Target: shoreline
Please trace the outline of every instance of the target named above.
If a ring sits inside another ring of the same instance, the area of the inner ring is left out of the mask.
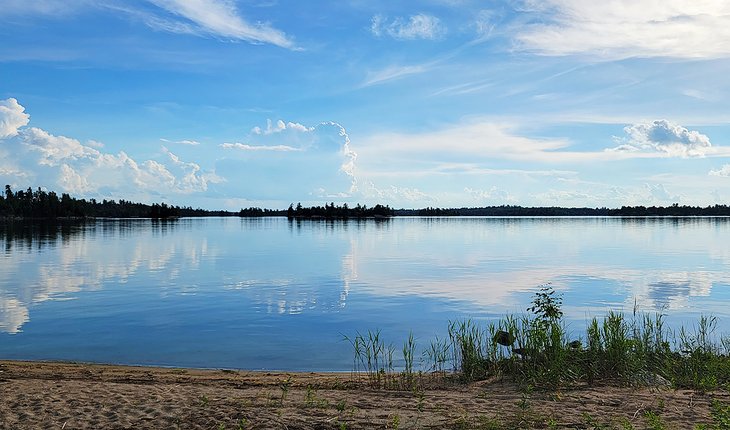
[[[316,428],[348,429],[365,428],[584,428],[648,428],[648,419],[657,419],[672,428],[693,428],[696,424],[712,424],[711,407],[714,400],[730,405],[730,393],[725,390],[703,393],[690,390],[620,387],[606,385],[586,386],[555,391],[522,392],[512,383],[496,380],[459,384],[443,380],[429,374],[422,390],[400,390],[370,389],[366,377],[343,373],[288,372],[173,368],[77,363],[0,360],[0,428],[16,429],[171,428],[191,429]]]

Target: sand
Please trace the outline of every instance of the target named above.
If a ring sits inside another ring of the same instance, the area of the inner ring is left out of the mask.
[[[670,428],[692,429],[697,423],[710,423],[710,404],[714,398],[730,404],[730,394],[725,391],[706,393],[682,390],[598,386],[559,391],[523,393],[510,383],[499,381],[485,381],[461,386],[436,378],[424,379],[425,389],[416,391],[371,389],[363,378],[359,379],[350,374],[329,374],[178,369],[59,363],[0,361],[0,429],[245,429],[472,428],[649,428],[651,413]]]

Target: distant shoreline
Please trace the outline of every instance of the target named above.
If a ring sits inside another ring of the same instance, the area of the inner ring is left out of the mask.
[[[59,194],[40,188],[14,191],[7,184],[4,193],[0,193],[0,219],[71,219],[94,218],[138,218],[171,219],[182,217],[260,217],[285,216],[291,219],[385,219],[395,216],[424,216],[428,217],[469,216],[512,217],[567,217],[588,216],[645,217],[730,216],[730,206],[717,204],[705,207],[674,204],[667,206],[623,206],[619,208],[595,207],[568,207],[552,206],[526,207],[514,205],[450,208],[429,207],[418,209],[394,209],[387,205],[377,204],[370,206],[358,204],[352,207],[345,203],[338,205],[332,202],[319,206],[304,207],[301,203],[292,204],[285,210],[255,207],[243,208],[238,211],[210,210],[157,203],[147,204],[121,200],[78,199],[66,193]]]

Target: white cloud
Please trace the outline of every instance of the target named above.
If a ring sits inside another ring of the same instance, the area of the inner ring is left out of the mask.
[[[29,313],[26,306],[16,298],[7,298],[0,295],[0,332],[12,334],[16,334],[20,332],[21,327],[29,320]]]
[[[88,181],[71,167],[66,164],[62,164],[60,167],[58,182],[62,189],[74,194],[84,194],[91,190]]]
[[[674,157],[697,157],[706,155],[710,151],[712,146],[709,137],[696,131],[691,131],[684,127],[665,120],[656,120],[650,123],[640,123],[625,127],[624,131],[628,134],[627,138],[615,139],[621,144],[610,151],[629,152],[647,151],[662,153]]]
[[[19,104],[15,98],[9,98],[4,100],[0,100],[0,139],[16,136],[18,133],[18,129],[28,124],[30,116],[24,112],[24,107]]]
[[[219,183],[224,180],[211,172],[203,172],[198,164],[184,161],[164,147],[159,161],[151,160],[139,163],[123,152],[113,154],[101,152],[102,144],[93,140],[84,145],[78,140],[63,136],[57,136],[37,127],[26,127],[28,116],[14,98],[4,104],[11,107],[12,115],[3,114],[3,120],[15,117],[15,121],[5,121],[6,132],[0,140],[0,179],[15,186],[43,186],[82,196],[93,196],[117,198],[140,198],[148,200],[152,195],[177,194],[205,191],[210,183]],[[24,114],[18,118],[17,112]]]
[[[407,20],[400,17],[395,18],[389,21],[388,18],[382,15],[375,15],[371,20],[371,32],[376,36],[388,35],[396,39],[403,40],[428,39],[437,39],[443,36],[447,32],[447,28],[438,17],[422,14],[411,15]]]
[[[688,2],[684,0],[606,0],[599,2],[580,0],[523,0],[524,11],[536,13],[536,23],[519,30],[516,39],[519,48],[533,51],[545,55],[561,55],[584,54],[607,58],[648,57],[700,58],[717,58],[730,56],[730,4],[724,0],[697,0]]]
[[[438,201],[438,198],[413,187],[407,187],[391,185],[383,188],[379,188],[373,182],[368,182],[365,187],[359,190],[364,198],[381,203],[397,203],[406,201],[412,204],[432,204]]]
[[[645,184],[645,187],[648,192],[649,200],[656,203],[663,204],[679,202],[680,198],[678,195],[674,195],[669,192],[663,184]]]
[[[38,164],[50,166],[57,166],[63,161],[69,159],[77,160],[82,158],[86,158],[90,159],[99,157],[100,152],[93,148],[83,145],[77,140],[61,136],[55,136],[39,128],[31,127],[23,131],[21,136],[24,143],[30,150],[39,152],[41,157]]]
[[[175,15],[183,17],[196,25],[201,32],[227,38],[255,43],[267,43],[286,48],[294,48],[294,43],[285,33],[265,23],[251,24],[239,15],[235,2],[228,0],[148,0],[156,5]],[[186,32],[186,23],[172,25],[167,21],[159,19],[147,21],[148,24],[165,31]]]
[[[709,171],[709,175],[713,176],[726,177],[730,177],[730,164],[724,164],[720,169],[714,170]]]
[[[564,153],[555,151],[569,146],[567,141],[556,139],[534,139],[517,135],[512,126],[485,121],[474,121],[451,125],[435,131],[409,134],[399,133],[388,133],[373,135],[366,139],[360,151],[375,159],[386,154],[390,156],[406,156],[412,159],[426,158],[432,160],[433,155],[438,155],[441,162],[445,162],[445,156],[454,161],[473,161],[474,157],[483,158],[540,159],[546,154],[553,154],[557,157]]]
[[[186,139],[182,140],[174,141],[162,138],[159,140],[166,143],[171,143],[184,145],[195,146],[200,145],[200,142],[194,140],[190,140]]]
[[[425,65],[412,65],[410,66],[390,66],[381,70],[372,72],[368,72],[366,80],[360,85],[364,87],[379,84],[401,78],[406,76],[424,73],[430,68]]]
[[[275,133],[280,133],[289,130],[289,131],[302,132],[313,131],[313,128],[309,128],[301,124],[297,123],[289,122],[285,123],[283,120],[279,120],[274,124],[271,120],[267,120],[267,127],[263,129],[257,126],[252,129],[252,133],[260,135],[262,134],[267,135]]]
[[[361,86],[363,87],[367,87],[380,84],[407,76],[420,74],[429,70],[428,66],[421,64],[410,66],[389,66],[384,69],[372,72],[368,72],[367,76]]]
[[[241,143],[235,142],[237,143],[224,143],[220,145],[222,148],[229,149],[237,149],[247,151],[300,151],[301,149],[285,145],[274,145],[270,146],[258,145],[252,145]]]
[[[476,189],[469,187],[465,187],[464,191],[471,199],[480,204],[495,203],[503,204],[507,203],[516,202],[516,198],[507,191],[494,186],[487,190],[481,189]]]
[[[275,196],[279,199],[290,202],[306,199],[307,195],[312,199],[330,198],[343,200],[357,190],[355,161],[358,155],[352,150],[348,134],[342,126],[333,122],[324,122],[314,126],[306,126],[299,123],[280,121],[268,121],[266,128],[254,127],[244,143],[225,143],[219,146],[226,149],[238,149],[229,152],[229,156],[218,161],[215,170],[226,177],[230,184],[229,192],[253,200],[265,200]]]
[[[477,13],[473,23],[478,39],[482,40],[489,37],[493,31],[495,27],[495,12],[491,10],[482,10]]]
[[[92,4],[92,0],[4,0],[0,9],[0,16],[5,15],[39,14],[53,16],[65,15],[74,12],[83,7]]]

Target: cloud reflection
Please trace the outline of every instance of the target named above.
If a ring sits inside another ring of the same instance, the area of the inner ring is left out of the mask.
[[[142,272],[145,277],[155,273],[161,282],[155,283],[162,291],[179,277],[182,270],[189,270],[199,267],[201,259],[210,254],[206,240],[193,239],[185,235],[174,234],[178,226],[176,222],[161,222],[146,220],[116,220],[82,223],[5,225],[0,231],[0,238],[5,244],[6,256],[0,263],[4,275],[0,275],[0,332],[18,333],[29,319],[31,307],[44,301],[75,298],[80,292],[101,290],[111,283],[121,285],[127,283],[128,279]]]
[[[464,312],[499,314],[521,312],[538,286],[548,282],[566,294],[566,314],[575,317],[616,307],[631,309],[635,303],[644,311],[669,310],[679,313],[695,312],[710,298],[717,297],[716,285],[730,285],[730,252],[720,239],[730,233],[728,220],[526,219],[398,219],[387,222],[291,222],[280,219],[246,220],[183,220],[171,223],[122,220],[30,229],[0,230],[7,257],[0,260],[0,332],[18,333],[31,317],[33,305],[52,300],[77,298],[90,291],[105,291],[98,299],[134,301],[134,294],[151,294],[161,299],[172,295],[223,294],[215,300],[241,300],[241,312],[287,315],[355,312],[349,302],[425,299]],[[712,308],[720,316],[728,311]]]

